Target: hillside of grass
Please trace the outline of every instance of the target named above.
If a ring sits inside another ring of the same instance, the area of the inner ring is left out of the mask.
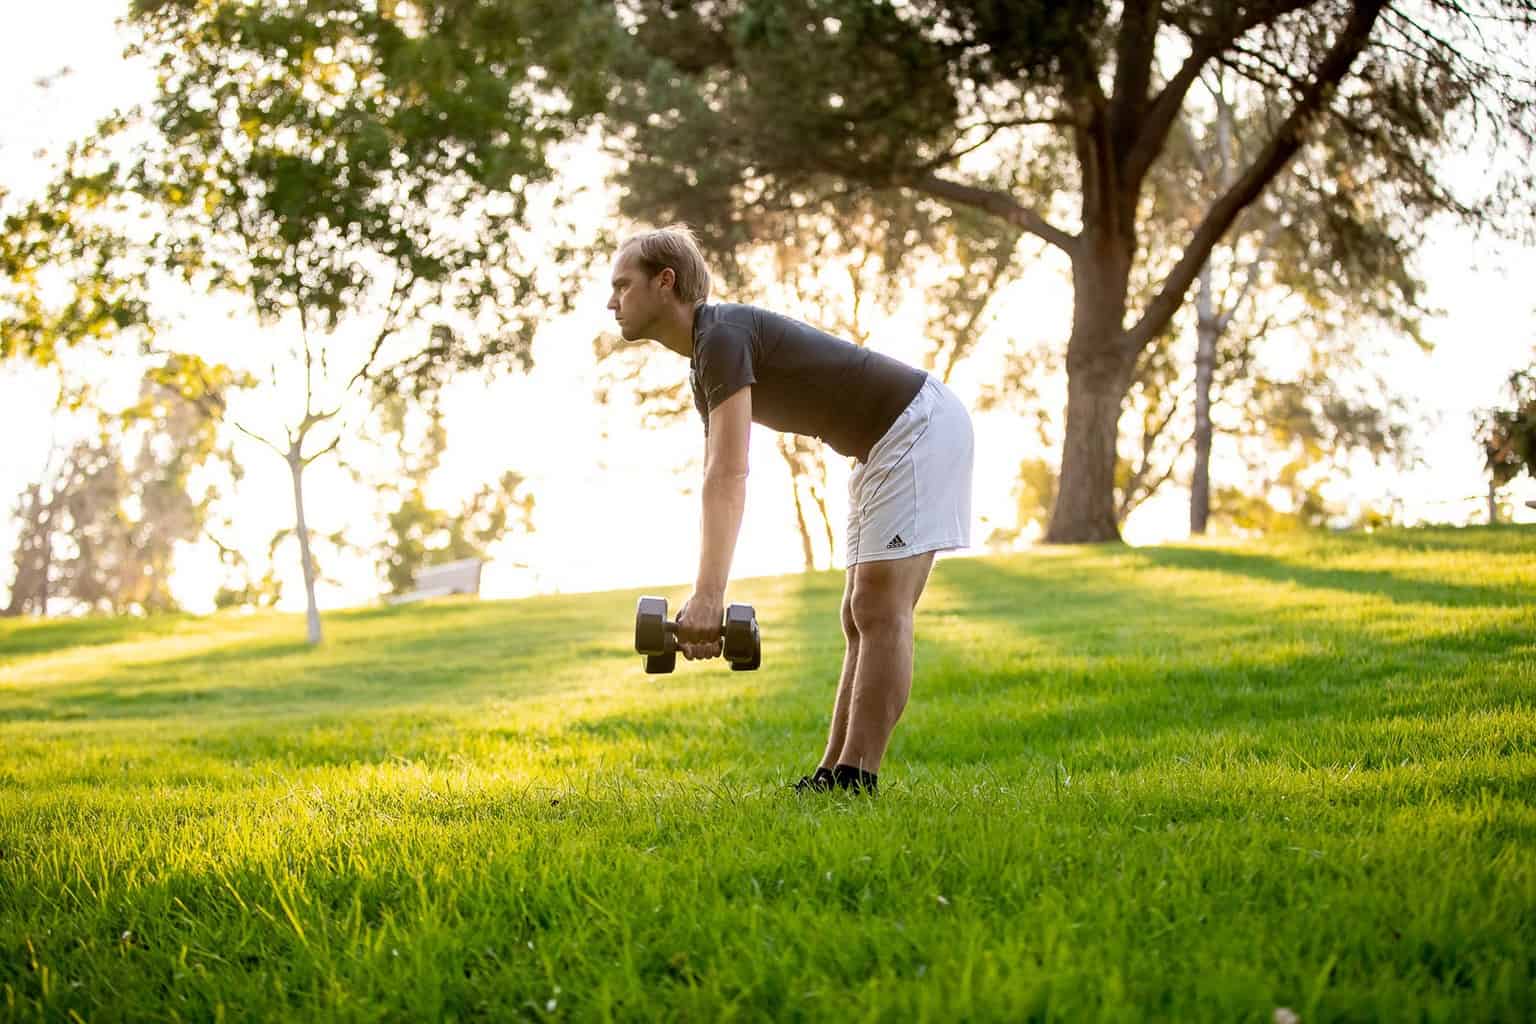
[[[1302,537],[1248,544],[1064,549],[939,561],[918,615],[914,693],[872,799],[787,791],[820,755],[841,657],[840,572],[740,581],[727,597],[756,605],[765,636],[762,671],[682,663],[674,676],[646,677],[630,642],[636,590],[499,602],[458,600],[327,614],[327,644],[307,650],[300,617],[274,614],[0,623],[0,1020],[50,1020],[1273,1020],[1282,1007],[1307,1020],[1536,1020],[1536,528],[1510,527]]]

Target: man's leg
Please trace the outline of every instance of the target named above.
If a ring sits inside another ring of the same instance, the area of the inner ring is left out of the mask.
[[[933,564],[934,552],[902,559],[861,563],[852,568],[851,619],[858,638],[850,706],[843,746],[835,762],[876,774],[895,726],[906,705],[911,686],[914,612]]]
[[[854,680],[860,652],[860,639],[852,611],[852,602],[856,566],[848,567],[841,609],[841,622],[846,644],[846,652],[835,700],[828,742],[819,766],[829,771],[837,764],[845,743],[854,687]]]

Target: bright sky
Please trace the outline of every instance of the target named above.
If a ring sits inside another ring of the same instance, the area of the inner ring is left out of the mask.
[[[532,374],[494,382],[465,381],[451,389],[448,454],[434,495],[446,505],[510,468],[526,476],[537,499],[536,535],[504,541],[483,578],[486,597],[689,582],[694,575],[698,546],[697,460],[703,445],[696,419],[664,430],[643,430],[626,402],[597,406],[591,340],[610,328],[604,267],[571,315],[549,321],[539,332]],[[1462,521],[1481,514],[1476,497],[1486,490],[1470,431],[1474,410],[1503,400],[1502,384],[1511,369],[1531,363],[1536,345],[1536,313],[1528,283],[1536,279],[1536,252],[1470,240],[1459,229],[1440,230],[1424,256],[1430,303],[1445,312],[1428,327],[1435,353],[1398,361],[1389,378],[1426,418],[1417,438],[1425,466],[1407,475],[1360,475],[1335,482],[1338,497],[1399,498],[1410,519]],[[109,109],[146,95],[148,72],[124,62],[113,22],[123,0],[57,0],[16,6],[0,39],[0,183],[23,195],[41,186],[50,171],[33,153],[78,137]],[[9,583],[13,496],[38,476],[53,430],[49,379],[25,367],[0,367],[0,589]],[[787,473],[768,430],[754,430],[748,508],[732,574],[738,577],[797,571],[802,562]],[[976,415],[978,446],[974,538],[979,545],[994,527],[1014,525],[1013,479],[1018,460],[1030,454],[1025,429],[1008,413]],[[253,441],[237,447],[248,473],[232,506],[240,512],[228,538],[257,556],[275,530],[293,521],[287,467]],[[1071,293],[1057,266],[1043,260],[1029,271],[1004,306],[1003,326],[1020,340],[1064,339]],[[247,362],[282,340],[241,319],[229,319],[214,302],[195,302],[181,309],[182,322],[164,343]],[[309,521],[321,533],[376,519],[374,497],[322,462],[306,478]],[[1134,514],[1125,531],[1132,544],[1184,537],[1188,497],[1173,490]],[[366,603],[380,591],[371,559],[327,566],[342,582],[321,591],[322,608]],[[215,584],[211,550],[184,552],[177,591],[188,608],[207,609]],[[1003,356],[1001,332],[957,370],[951,386],[969,402],[998,371]],[[882,349],[915,363],[925,347],[910,328],[897,321],[880,334]],[[847,464],[833,456],[831,491],[839,567]],[[289,583],[284,605],[302,606],[295,554],[278,567]],[[1536,521],[1522,499],[1536,498],[1536,484],[1524,479],[1514,486],[1518,521]],[[283,417],[248,405],[241,414],[276,433]],[[685,363],[657,345],[652,358],[684,377]],[[66,66],[74,70],[46,90],[34,83]],[[593,192],[589,216],[603,216],[602,198]],[[353,539],[370,540],[366,524]]]

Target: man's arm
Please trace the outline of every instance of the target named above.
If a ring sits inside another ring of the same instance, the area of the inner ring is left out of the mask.
[[[701,556],[695,591],[723,596],[744,511],[751,421],[751,387],[746,385],[710,412],[709,440],[704,471]]]
[[[712,657],[719,653],[719,630],[724,611],[724,593],[744,511],[751,421],[751,386],[744,386],[711,411],[703,482],[700,566],[693,594],[679,616],[679,639],[693,641],[683,652],[690,657]]]

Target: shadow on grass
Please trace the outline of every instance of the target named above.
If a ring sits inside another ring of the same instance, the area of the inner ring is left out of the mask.
[[[1126,587],[1123,573],[1112,586],[1096,582],[1088,560],[1073,556],[1045,561],[955,562],[941,581],[942,602],[981,639],[971,646],[952,639],[953,629],[919,635],[919,672],[908,729],[912,756],[939,764],[966,765],[1019,756],[1100,769],[1132,770],[1146,763],[1195,756],[1273,758],[1310,747],[1319,735],[1353,750],[1362,768],[1397,762],[1430,744],[1454,742],[1436,723],[1466,711],[1491,712],[1524,706],[1536,649],[1530,617],[1434,634],[1376,634],[1324,609],[1305,621],[1268,624],[1239,595],[1172,592],[1157,581]],[[1132,556],[1150,564],[1210,568],[1233,565],[1226,552],[1183,551],[1162,559]],[[1328,573],[1329,588],[1340,589],[1339,573]],[[929,706],[940,728],[925,726]],[[1424,587],[1397,584],[1420,595]]]
[[[1531,595],[1513,587],[1492,587],[1410,578],[1386,571],[1328,568],[1293,563],[1280,558],[1237,551],[1171,547],[1132,549],[1136,560],[1148,566],[1243,576],[1268,582],[1291,583],[1308,588],[1382,597],[1397,602],[1420,603],[1454,607],[1472,605],[1503,607],[1531,603]]]

